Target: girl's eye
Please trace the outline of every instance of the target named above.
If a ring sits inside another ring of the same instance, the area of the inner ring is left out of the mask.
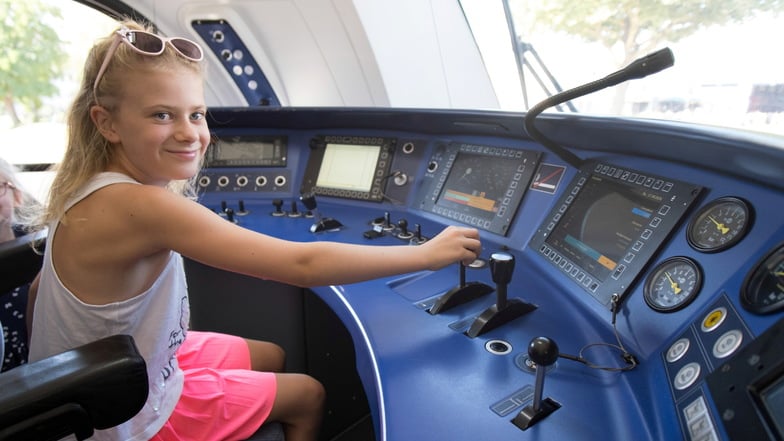
[[[168,113],[164,112],[154,113],[154,118],[163,121],[171,119],[171,115]]]
[[[195,112],[191,114],[191,119],[197,121],[195,120],[200,120],[204,119],[205,115],[205,112],[198,111],[200,112]]]

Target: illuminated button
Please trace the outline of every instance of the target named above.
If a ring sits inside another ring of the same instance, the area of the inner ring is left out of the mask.
[[[678,360],[683,357],[688,350],[690,346],[690,340],[687,338],[681,338],[673,343],[668,350],[665,357],[666,357],[667,362],[672,363]]]
[[[727,311],[725,307],[720,307],[715,309],[708,313],[704,320],[702,321],[701,328],[703,332],[710,332],[716,329],[723,322],[727,315]]]
[[[683,390],[694,384],[699,376],[702,367],[697,362],[691,362],[681,368],[676,375],[673,382],[674,387],[678,390]]]
[[[712,351],[715,358],[724,358],[735,352],[741,344],[743,339],[743,335],[741,331],[734,329],[723,334],[715,343]]]

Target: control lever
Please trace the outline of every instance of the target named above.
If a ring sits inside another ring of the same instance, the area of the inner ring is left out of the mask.
[[[310,231],[314,233],[326,231],[334,231],[339,229],[344,225],[333,218],[323,217],[317,209],[317,205],[314,193],[307,193],[300,196],[300,200],[306,208],[314,214],[316,218],[316,222],[310,227]]]
[[[282,209],[283,204],[283,200],[279,199],[274,199],[272,202],[273,206],[275,207],[275,211],[271,212],[272,215],[278,217],[286,215],[286,214]]]
[[[548,367],[554,364],[559,356],[559,349],[556,343],[552,340],[546,337],[537,337],[532,340],[528,347],[528,351],[529,359],[536,365],[536,376],[533,402],[521,410],[520,412],[511,422],[521,429],[526,430],[549,415],[553,412],[561,407],[559,403],[549,398],[542,399],[545,373]]]
[[[459,265],[459,284],[440,296],[433,305],[429,308],[428,312],[433,315],[440,313],[458,305],[463,304],[490,293],[493,292],[493,288],[481,282],[474,281],[466,283],[465,277],[466,267],[461,262]]]
[[[511,279],[514,268],[515,260],[513,255],[503,252],[496,252],[491,255],[490,266],[492,278],[496,285],[497,300],[495,304],[489,307],[476,318],[466,333],[469,337],[474,338],[482,334],[536,309],[536,305],[521,300],[516,298],[508,299],[507,292],[507,287]]]

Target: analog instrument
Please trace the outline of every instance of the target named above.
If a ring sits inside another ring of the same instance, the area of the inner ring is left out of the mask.
[[[741,292],[741,302],[744,308],[758,314],[768,314],[784,309],[784,243],[766,255],[754,268],[745,279]]]
[[[662,262],[655,267],[646,280],[644,288],[644,298],[647,304],[653,309],[660,312],[671,312],[683,308],[696,298],[702,284],[702,275],[700,267],[691,259],[684,257],[672,257]]]
[[[696,250],[709,253],[728,249],[740,241],[751,227],[752,219],[752,213],[749,204],[739,198],[731,197],[722,197],[711,202],[698,211],[688,226],[687,238],[690,245]]]

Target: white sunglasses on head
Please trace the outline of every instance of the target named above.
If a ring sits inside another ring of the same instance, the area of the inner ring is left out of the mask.
[[[120,43],[125,43],[138,53],[150,56],[156,56],[160,55],[164,52],[166,43],[171,45],[178,54],[189,60],[197,62],[203,60],[203,52],[200,46],[196,43],[190,40],[180,37],[165,38],[149,32],[123,28],[115,31],[115,38],[108,50],[94,82],[94,96],[97,96],[97,87],[108,66],[108,64]]]

